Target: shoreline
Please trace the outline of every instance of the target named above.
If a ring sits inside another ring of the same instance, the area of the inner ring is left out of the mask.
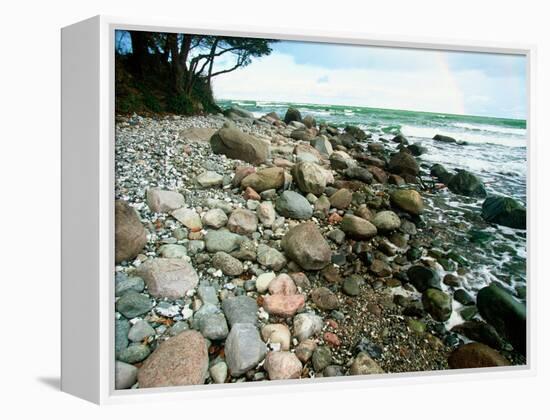
[[[419,371],[449,368],[448,355],[471,340],[464,335],[488,333],[492,344],[498,335],[486,323],[470,325],[475,331],[448,332],[446,325],[456,324],[458,312],[476,306],[468,292],[462,293],[463,304],[452,298],[460,284],[461,257],[441,248],[446,243],[433,243],[434,235],[445,223],[431,223],[438,192],[424,193],[412,172],[418,174],[426,171],[409,152],[400,151],[402,159],[389,170],[397,144],[394,138],[374,139],[361,129],[338,130],[326,126],[319,131],[310,119],[310,128],[291,122],[287,125],[273,116],[254,120],[237,109],[226,118],[220,115],[150,118],[117,116],[116,143],[116,198],[126,201],[137,210],[148,235],[144,249],[117,266],[117,285],[132,283],[148,259],[171,256],[189,262],[198,275],[198,286],[212,287],[216,298],[207,303],[203,293],[188,292],[177,300],[152,296],[138,284],[132,290],[149,300],[149,308],[126,323],[119,310],[119,360],[141,371],[165,340],[183,331],[203,330],[203,319],[225,319],[233,331],[234,327],[224,301],[244,295],[256,302],[256,329],[272,353],[289,348],[281,353],[300,355],[300,377],[329,376],[354,373]],[[212,151],[210,138],[231,119],[232,136],[242,132],[269,144],[270,157],[260,164],[245,163]],[[297,250],[285,248],[283,238],[297,226],[311,221],[330,249],[330,258],[321,269],[307,270],[296,261],[305,244],[297,242]],[[277,376],[285,363],[270,360],[264,370],[263,357],[250,369],[232,378],[227,372],[225,338],[210,340],[206,383],[219,381],[222,364],[226,364],[224,381],[261,380]],[[179,206],[193,211],[183,217],[170,216],[171,211],[151,212],[146,191],[154,187],[179,193],[184,198]],[[208,249],[208,235],[213,231],[225,231],[234,210],[241,208],[246,216],[229,227],[232,232],[244,237],[236,249],[227,248],[223,258]],[[452,321],[439,322],[432,317],[445,318],[449,302],[439,307],[418,291],[419,283],[407,277],[411,266],[424,266],[421,277],[448,297],[453,310]],[[269,304],[278,293],[258,291],[256,280],[267,272],[273,272],[282,286],[285,306],[274,311]],[[297,317],[304,312],[321,318],[321,325],[302,341],[296,339]],[[422,216],[394,196],[397,190],[420,190],[427,216]],[[154,332],[133,343],[123,337],[137,324],[136,317],[147,322]],[[289,209],[295,202],[279,204],[284,191],[293,191],[303,197],[310,208]],[[513,364],[524,364],[523,357],[504,342],[499,354]],[[261,179],[248,178],[248,190],[240,184],[253,172],[264,174],[264,168],[279,168]],[[289,309],[288,296],[305,296],[302,307]],[[249,215],[268,212],[251,229]],[[377,225],[374,233],[364,234],[364,222]],[[265,325],[284,325],[271,334],[264,333]],[[504,362],[491,353],[491,363]],[[400,149],[412,149],[401,139]],[[139,371],[123,366],[139,378]],[[262,189],[264,181],[275,188]],[[204,310],[212,304],[212,314]]]

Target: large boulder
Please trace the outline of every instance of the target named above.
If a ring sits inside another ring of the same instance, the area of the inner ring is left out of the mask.
[[[347,133],[351,135],[357,139],[358,140],[365,140],[368,136],[362,129],[356,126],[351,125],[347,125],[344,130]]]
[[[464,170],[460,170],[449,180],[448,185],[449,190],[456,194],[472,197],[484,197],[487,195],[484,184],[478,177],[471,173]]]
[[[494,283],[480,290],[477,296],[477,307],[481,316],[490,324],[506,339],[513,345],[516,350],[524,354],[526,353],[527,335],[526,312],[526,306],[515,298],[503,288]]]
[[[447,185],[450,181],[453,176],[443,165],[439,164],[434,164],[430,169],[430,174],[444,184]]]
[[[449,355],[448,362],[450,369],[458,369],[477,368],[488,367],[507,366],[511,363],[495,350],[486,345],[481,343],[474,342],[463,345],[455,350]]]
[[[232,326],[231,330],[225,342],[225,354],[226,360],[231,376],[236,377],[241,376],[249,370],[255,367],[263,360],[267,350],[265,343],[261,339],[257,329],[254,325],[247,323],[239,323]]]
[[[411,284],[421,293],[430,288],[440,289],[441,287],[440,281],[441,281],[439,274],[434,270],[430,268],[426,267],[422,265],[412,265],[407,271],[407,276]]]
[[[159,213],[169,213],[175,210],[184,206],[185,202],[183,195],[175,191],[163,190],[159,188],[151,188],[147,190],[146,197],[148,206],[152,212]]]
[[[514,199],[507,197],[491,196],[486,198],[482,206],[482,218],[488,222],[493,223],[517,229],[526,229],[526,209]]]
[[[312,193],[316,195],[322,194],[326,187],[327,176],[326,175],[326,171],[318,165],[312,162],[307,162],[303,161],[294,166],[292,172],[294,179],[300,190],[305,193]]]
[[[285,115],[284,120],[285,123],[288,124],[293,121],[302,122],[302,118],[301,114],[299,110],[294,108],[288,108],[288,109]]]
[[[147,242],[147,232],[141,222],[136,210],[123,200],[116,200],[115,205],[115,261],[117,264],[123,261],[135,258],[143,249]]]
[[[225,125],[211,137],[210,142],[212,150],[215,154],[224,154],[233,159],[239,159],[254,164],[259,164],[264,162],[270,157],[270,150],[269,143],[265,141],[243,132],[234,126],[230,125]]]
[[[399,189],[390,194],[391,202],[402,210],[415,215],[418,215],[423,212],[423,208],[424,208],[422,196],[415,190]]]
[[[369,239],[377,235],[377,229],[375,225],[364,219],[360,217],[349,214],[346,214],[343,218],[340,224],[340,229],[346,233],[346,236],[356,239],[360,240],[364,240]]]
[[[284,191],[276,201],[275,207],[278,213],[284,216],[299,220],[312,218],[313,210],[310,204],[305,197],[300,194],[293,191]]]
[[[199,332],[192,330],[187,330],[161,343],[153,353],[147,358],[138,372],[138,381],[140,388],[191,385],[203,384],[207,374],[209,360],[206,341]]]
[[[188,291],[196,287],[199,280],[198,276],[191,264],[182,259],[155,258],[157,259],[149,259],[138,268],[138,275],[145,280],[150,294],[155,297],[173,299],[178,299],[184,297]]]
[[[331,259],[331,251],[330,247],[314,223],[303,223],[290,229],[283,238],[281,244],[286,256],[301,266],[304,270],[320,270],[330,263]]]
[[[250,187],[259,193],[271,189],[278,189],[284,186],[285,180],[285,173],[283,168],[275,167],[263,169],[248,175],[241,181],[241,186],[243,189]]]
[[[419,175],[419,166],[415,158],[411,154],[404,151],[394,154],[391,158],[388,166],[390,171],[400,175],[405,174],[415,176]]]

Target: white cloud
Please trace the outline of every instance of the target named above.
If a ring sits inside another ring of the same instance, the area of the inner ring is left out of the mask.
[[[379,67],[360,69],[328,69],[322,66],[307,64],[296,64],[292,56],[277,52],[257,60],[247,67],[228,74],[221,75],[213,79],[215,97],[223,99],[241,99],[350,105],[460,114],[492,114],[495,107],[502,113],[507,113],[506,107],[511,108],[510,104],[516,105],[521,99],[522,86],[521,78],[505,80],[487,76],[484,72],[472,70],[450,71],[445,52],[431,51],[421,55],[423,63],[411,63],[409,70],[404,65],[389,71]],[[406,61],[413,56],[404,53],[402,58]]]

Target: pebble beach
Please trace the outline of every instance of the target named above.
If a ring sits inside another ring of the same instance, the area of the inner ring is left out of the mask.
[[[323,123],[294,109],[258,116],[235,106],[218,115],[192,116],[117,116],[115,148],[115,292],[116,389],[120,389],[395,373],[526,364],[526,280],[502,276],[502,282],[477,282],[476,266],[483,264],[487,254],[510,253],[507,237],[525,245],[526,209],[516,200],[490,194],[482,179],[465,170],[452,170],[434,162],[422,161],[423,147],[400,134],[392,135],[351,125],[339,126]],[[427,140],[460,148],[469,146],[447,136]],[[524,274],[525,258],[511,258],[504,263],[517,265]],[[449,208],[449,197],[459,205]]]

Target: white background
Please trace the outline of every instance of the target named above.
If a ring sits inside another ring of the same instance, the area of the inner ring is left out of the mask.
[[[207,418],[335,418],[352,415],[358,418],[466,418],[543,418],[538,412],[547,409],[549,367],[548,358],[548,283],[545,266],[548,203],[546,177],[549,137],[547,128],[549,113],[550,32],[548,28],[548,10],[544,10],[545,1],[390,1],[334,1],[328,2],[299,0],[251,1],[238,0],[168,1],[158,0],[32,1],[4,1],[1,6],[0,95],[1,126],[0,169],[2,190],[0,206],[1,248],[0,267],[1,324],[0,365],[1,409],[3,418],[46,417],[87,419],[92,418]],[[180,19],[184,21],[254,25],[284,28],[326,29],[398,36],[412,35],[436,41],[446,39],[529,43],[538,46],[534,109],[537,170],[531,181],[531,212],[537,211],[532,223],[531,279],[536,282],[537,308],[535,328],[537,375],[529,378],[424,384],[324,392],[311,392],[269,396],[246,396],[230,399],[185,401],[177,403],[98,407],[59,392],[60,224],[59,220],[60,174],[59,104],[60,70],[60,27],[100,14]]]

